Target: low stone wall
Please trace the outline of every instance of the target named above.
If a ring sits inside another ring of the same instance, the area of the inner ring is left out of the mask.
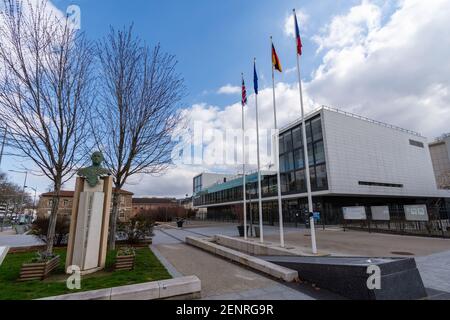
[[[279,256],[292,256],[299,255],[294,250],[277,247],[259,243],[260,242],[247,241],[243,239],[226,236],[220,235],[216,235],[214,238],[214,242],[221,245],[252,255],[259,256]]]
[[[196,276],[186,276],[188,277],[183,277],[166,280],[145,283],[112,288],[96,290],[45,298],[39,300],[146,300],[169,299],[174,299],[178,300],[187,299],[194,299],[201,298],[201,280]]]
[[[255,240],[245,240],[241,238],[238,238],[221,235],[215,235],[213,239],[214,242],[223,246],[256,256],[316,256],[327,256],[327,254],[320,253],[315,255],[311,253],[303,251],[298,248],[290,248],[288,247],[284,248],[275,245],[263,244]]]
[[[298,272],[263,260],[229,248],[213,243],[210,239],[191,237],[186,237],[186,243],[235,262],[269,275],[275,278],[288,282],[295,282],[298,278]]]

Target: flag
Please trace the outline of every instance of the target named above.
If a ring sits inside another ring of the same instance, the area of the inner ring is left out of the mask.
[[[279,59],[274,46],[272,43],[272,61],[274,69],[280,71],[278,72],[282,72],[282,67]]]
[[[295,9],[294,11],[295,28],[296,36],[297,50],[297,54],[301,56],[302,54],[302,43],[299,30],[296,13],[295,14]]]
[[[256,67],[256,60],[254,63],[254,90],[255,94],[258,94],[258,77]]]
[[[246,88],[243,76],[242,79],[242,101],[241,101],[243,108],[247,103],[247,97]]]

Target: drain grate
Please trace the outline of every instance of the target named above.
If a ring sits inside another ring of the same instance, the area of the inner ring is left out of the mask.
[[[394,255],[407,256],[413,256],[416,254],[409,252],[397,252],[395,251],[390,253]]]

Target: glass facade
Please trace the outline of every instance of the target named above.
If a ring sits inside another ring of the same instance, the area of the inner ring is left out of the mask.
[[[298,126],[283,133],[280,137],[280,152],[281,189],[283,194],[302,193],[307,192],[306,181],[306,176],[303,141],[301,124]],[[311,187],[313,191],[328,190],[327,176],[322,128],[320,115],[306,122],[306,135],[308,143],[307,149],[310,168]]]

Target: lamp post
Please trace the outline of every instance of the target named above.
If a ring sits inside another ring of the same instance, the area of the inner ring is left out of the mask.
[[[23,209],[24,203],[25,190],[27,181],[28,171],[21,171],[9,170],[9,172],[20,173],[25,174],[24,182],[23,187],[21,201],[21,206],[20,210],[22,214],[24,209],[24,207]]]
[[[36,197],[37,189],[32,187],[27,186],[24,188],[28,188],[34,191],[33,206],[33,210],[32,217],[34,217],[34,216],[35,210],[37,214],[36,199]]]

